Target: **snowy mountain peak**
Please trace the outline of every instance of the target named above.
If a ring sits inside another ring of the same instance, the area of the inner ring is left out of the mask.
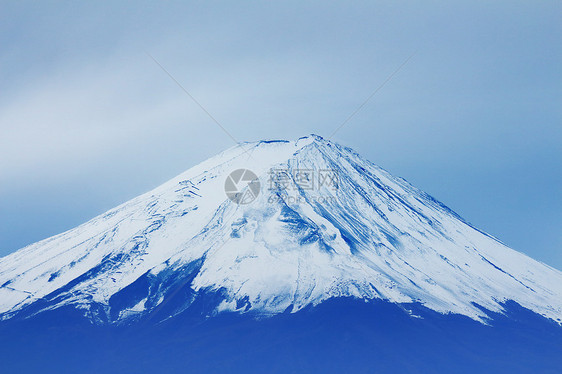
[[[329,141],[318,135],[314,134],[310,134],[310,135],[299,138],[296,142],[298,144],[296,145],[303,144],[307,145],[314,142],[321,144],[328,143]]]
[[[78,308],[94,321],[104,323],[131,321],[164,310],[170,316],[181,312],[208,295],[214,295],[214,302],[207,313],[231,311],[270,315],[287,311],[296,312],[309,305],[316,305],[330,298],[347,296],[367,300],[382,299],[403,305],[418,303],[441,313],[458,313],[480,321],[486,317],[486,311],[500,311],[509,299],[552,320],[562,321],[562,273],[513,250],[469,225],[448,208],[425,193],[367,161],[351,150],[316,135],[310,135],[294,141],[276,140],[239,144],[192,168],[155,189],[115,208],[74,229],[24,248],[0,260],[0,315],[2,319],[30,315],[67,306]]]

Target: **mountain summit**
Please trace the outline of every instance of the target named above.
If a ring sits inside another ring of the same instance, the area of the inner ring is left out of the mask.
[[[486,323],[490,313],[502,313],[506,304],[512,302],[558,323],[562,323],[562,273],[509,248],[493,237],[476,229],[444,205],[425,193],[366,160],[353,151],[315,135],[292,141],[262,141],[237,145],[198,165],[149,192],[127,202],[71,230],[28,246],[0,260],[0,318],[4,320],[38,315],[64,307],[75,308],[95,324],[127,324],[148,318],[169,319],[203,302],[206,316],[226,312],[247,313],[262,317],[296,312],[334,298],[355,298],[368,302],[389,301],[415,316],[412,305],[419,305],[442,314],[458,314]]]

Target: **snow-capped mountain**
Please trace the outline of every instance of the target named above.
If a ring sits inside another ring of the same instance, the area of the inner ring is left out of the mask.
[[[8,320],[16,316],[29,316],[71,305],[96,323],[122,323],[135,321],[165,308],[169,299],[182,292],[182,302],[166,312],[166,318],[181,313],[205,295],[217,295],[206,312],[212,314],[228,311],[266,316],[297,311],[333,298],[346,296],[367,300],[386,300],[406,310],[415,303],[443,314],[454,313],[485,322],[488,312],[502,312],[506,302],[513,301],[534,312],[557,322],[562,323],[562,273],[509,248],[493,237],[473,227],[448,208],[425,193],[366,160],[351,150],[313,135],[293,141],[266,141],[240,144],[192,168],[157,188],[123,204],[69,231],[28,246],[0,260],[0,319]]]

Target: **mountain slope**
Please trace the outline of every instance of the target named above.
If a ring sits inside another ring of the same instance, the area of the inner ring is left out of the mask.
[[[294,141],[273,141],[242,144],[217,155],[153,190],[113,209],[74,229],[24,248],[0,260],[0,317],[5,320],[70,306],[78,309],[95,323],[128,323],[165,310],[163,318],[178,314],[209,295],[215,295],[205,313],[233,311],[264,316],[297,311],[335,297],[349,296],[366,300],[384,299],[415,315],[412,304],[420,304],[439,313],[456,313],[484,322],[488,314],[503,311],[507,302],[513,301],[536,313],[562,323],[562,273],[509,248],[494,238],[474,228],[445,206],[408,183],[363,159],[353,151],[316,136],[310,136]],[[225,181],[230,173],[239,169],[248,169],[259,177],[261,188],[257,198],[248,204],[239,204],[225,196]],[[317,178],[320,174],[335,176],[336,184]]]
[[[457,315],[444,315],[419,307],[415,310],[424,318],[412,318],[401,310],[400,305],[377,300],[367,303],[353,298],[336,298],[294,313],[284,313],[258,320],[248,313],[224,313],[202,320],[197,316],[205,305],[194,305],[174,318],[158,323],[154,319],[129,325],[91,325],[71,307],[65,307],[25,320],[0,321],[0,356],[3,372],[10,373],[150,373],[154,372],[181,373],[377,373],[432,374],[453,373],[558,374],[562,365],[562,327],[512,303],[506,304],[505,314],[490,313],[494,327]]]

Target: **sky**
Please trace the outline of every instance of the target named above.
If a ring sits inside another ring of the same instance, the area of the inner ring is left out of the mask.
[[[147,2],[0,1],[0,256],[74,227],[123,202],[149,190],[235,143],[149,57],[153,56],[238,141],[297,138],[312,133],[328,137],[391,75],[390,79],[354,117],[339,130],[333,139],[434,196],[473,224],[517,250],[562,270],[562,44],[561,1],[493,1],[441,1],[219,2],[213,1]],[[396,74],[391,74],[411,57]]]

